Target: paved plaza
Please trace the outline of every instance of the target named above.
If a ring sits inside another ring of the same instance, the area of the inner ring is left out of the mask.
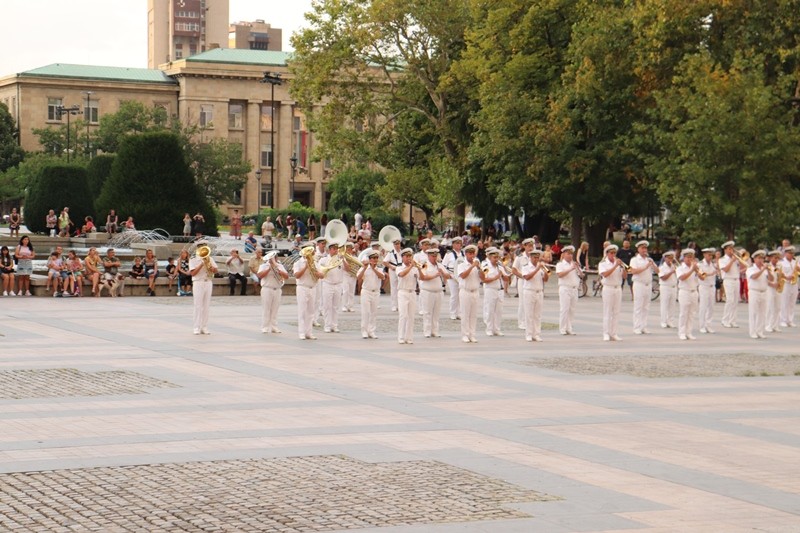
[[[381,298],[378,340],[361,339],[358,312],[341,314],[339,335],[316,331],[317,341],[298,340],[295,299],[285,296],[280,314],[281,334],[260,334],[260,301],[254,297],[214,297],[208,336],[192,336],[190,298],[2,298],[0,306],[0,531],[22,532],[253,532],[356,531],[364,533],[547,532],[798,532],[800,522],[800,330],[792,329],[757,342],[748,338],[746,304],[739,307],[739,329],[722,329],[689,342],[678,341],[676,330],[658,328],[658,301],[651,306],[650,335],[632,335],[630,294],[623,301],[619,342],[601,342],[601,300],[590,296],[579,300],[577,336],[562,337],[554,326],[559,310],[553,282],[545,299],[544,343],[528,343],[516,325],[516,298],[505,299],[504,338],[479,335],[477,344],[462,344],[457,322],[443,316],[441,339],[423,339],[419,318],[414,345],[398,345],[388,295]]]

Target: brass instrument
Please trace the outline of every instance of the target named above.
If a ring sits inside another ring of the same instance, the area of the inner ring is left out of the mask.
[[[341,252],[343,253],[337,254],[342,257],[346,266],[347,273],[354,277],[355,277],[360,269],[364,265],[356,257],[346,252]]]
[[[732,256],[740,262],[743,266],[748,267],[749,265],[750,253],[743,249],[742,249],[732,251]]]
[[[774,266],[770,264],[769,267],[770,272],[776,277],[776,292],[780,294],[783,292],[785,286],[786,278],[781,267],[779,266]]]
[[[798,281],[798,277],[800,277],[800,270],[796,264],[790,280],[790,285],[797,285]]]
[[[699,268],[699,262],[696,258],[694,262],[694,267],[693,269],[696,273],[699,279],[701,280],[705,280],[707,276],[706,272],[705,272]]]
[[[277,265],[277,260],[275,263],[270,266],[270,271],[280,286],[284,286],[284,280],[279,273],[276,267]],[[276,250],[275,250],[268,253],[264,258],[263,263],[269,263],[280,253]]]
[[[202,260],[206,271],[208,276],[212,278],[214,277],[213,267],[211,263],[211,248],[207,245],[202,245],[196,248],[196,256]]]
[[[333,257],[329,264],[325,266],[322,266],[318,269],[321,274],[326,275],[330,271],[340,267],[343,263],[341,256],[337,254],[337,255]]]
[[[544,273],[549,275],[550,273],[550,271],[546,263],[542,262],[541,266]]]
[[[316,266],[316,262],[314,261],[315,249],[313,246],[305,246],[301,251],[301,255],[305,258],[307,263],[307,267],[310,271],[315,280],[320,278],[321,274]]]

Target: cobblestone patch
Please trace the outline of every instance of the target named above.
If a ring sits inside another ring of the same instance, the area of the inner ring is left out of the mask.
[[[727,354],[723,355],[694,354],[690,355],[630,355],[608,356],[568,356],[528,360],[520,364],[546,368],[569,373],[588,375],[627,375],[652,378],[697,377],[724,377],[791,376],[800,375],[800,355],[775,356],[751,354]]]
[[[28,369],[0,371],[0,399],[19,399],[74,396],[78,397],[129,394],[142,394],[153,388],[174,388],[179,386],[138,373],[127,371],[110,371],[88,372],[67,368],[57,368],[55,369]]]
[[[9,474],[0,475],[0,530],[34,532],[68,531],[227,532],[307,532],[403,525],[523,518],[530,515],[503,507],[504,504],[552,500],[556,498],[438,462],[418,461],[370,464],[339,456],[307,457],[180,463],[141,466],[93,468]]]

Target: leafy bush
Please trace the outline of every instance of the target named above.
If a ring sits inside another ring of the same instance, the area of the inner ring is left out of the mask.
[[[132,215],[138,229],[163,228],[171,234],[182,235],[184,213],[202,213],[206,221],[204,234],[217,235],[217,219],[213,209],[201,192],[185,159],[178,135],[166,132],[153,132],[137,135],[131,135],[124,138],[112,166],[111,174],[105,184],[97,201],[98,211],[105,212],[114,208],[122,220]]]
[[[93,199],[96,200],[100,195],[104,184],[111,174],[112,165],[115,158],[114,154],[103,154],[97,156],[90,160],[87,166],[87,174],[89,187]]]
[[[58,214],[66,206],[70,208],[70,217],[73,223],[79,228],[83,223],[85,216],[94,216],[94,210],[88,182],[86,169],[79,165],[65,164],[50,164],[42,167],[37,175],[32,178],[29,184],[25,205],[25,223],[29,230],[38,233],[47,231],[45,218],[51,208]]]

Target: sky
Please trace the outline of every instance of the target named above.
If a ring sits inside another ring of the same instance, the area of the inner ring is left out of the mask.
[[[56,63],[62,63],[147,68],[147,0],[0,0],[2,4],[0,22],[0,77]],[[283,50],[290,50],[289,39],[292,33],[304,25],[304,13],[311,10],[311,0],[229,0],[231,21],[262,19],[267,23],[283,30]]]

